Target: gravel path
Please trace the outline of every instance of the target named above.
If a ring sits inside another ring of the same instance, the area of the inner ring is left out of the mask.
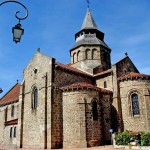
[[[99,147],[85,148],[77,148],[63,149],[62,150],[125,150],[123,149],[116,149],[112,147],[114,146],[97,146]],[[17,148],[8,148],[1,146],[0,145],[0,150],[45,150],[43,149],[32,149],[26,148],[28,149],[24,148],[21,149]],[[62,149],[52,149],[55,150],[60,150]]]

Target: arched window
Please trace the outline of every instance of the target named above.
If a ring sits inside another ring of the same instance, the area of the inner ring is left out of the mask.
[[[93,101],[92,106],[93,119],[95,121],[99,120],[98,119],[97,104],[97,102],[95,101]]]
[[[7,116],[8,108],[7,106],[4,112],[5,113],[4,115],[5,123],[7,120]]]
[[[75,52],[73,55],[73,62],[74,64],[77,60],[77,56]]]
[[[14,137],[16,137],[16,127],[14,127]]]
[[[14,105],[12,105],[11,110],[11,116],[14,117]]]
[[[38,104],[38,89],[35,87],[34,87],[32,95],[32,108],[35,109],[37,108]]]
[[[97,50],[95,49],[93,49],[92,52],[92,59],[96,59],[97,58],[97,54],[96,56],[97,53]]]
[[[85,59],[90,59],[90,49],[86,49],[85,52]]]
[[[132,104],[132,108],[133,116],[141,114],[140,113],[139,106],[138,95],[135,93],[131,95]]]
[[[81,59],[81,54],[80,49],[77,53],[77,61],[80,61]]]
[[[104,81],[104,88],[107,88],[107,83],[108,82]]]

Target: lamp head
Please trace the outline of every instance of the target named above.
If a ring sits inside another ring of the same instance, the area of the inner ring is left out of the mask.
[[[12,28],[13,38],[13,40],[15,43],[20,42],[21,38],[21,37],[24,33],[24,29],[22,27],[20,23],[16,24],[18,25],[14,25],[16,26]]]

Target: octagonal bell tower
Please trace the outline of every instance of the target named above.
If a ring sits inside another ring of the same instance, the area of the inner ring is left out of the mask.
[[[111,50],[104,41],[104,33],[99,30],[98,29],[96,24],[93,18],[89,8],[88,9],[84,19],[81,29],[78,33],[75,34],[75,41],[76,41],[74,45],[71,49],[70,51],[71,59],[71,66],[86,72],[90,74],[94,74],[95,73],[94,69],[99,71],[97,73],[111,68],[111,64],[110,55]]]

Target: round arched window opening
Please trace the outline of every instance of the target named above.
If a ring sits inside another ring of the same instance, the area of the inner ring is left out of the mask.
[[[104,88],[107,88],[107,83],[108,82],[104,81]]]
[[[37,69],[34,69],[34,74],[37,74]]]
[[[32,108],[35,109],[37,108],[38,104],[38,89],[35,87],[34,87],[32,95]]]
[[[140,115],[139,104],[138,95],[135,93],[134,93],[131,95],[132,107],[133,116],[138,115]]]

